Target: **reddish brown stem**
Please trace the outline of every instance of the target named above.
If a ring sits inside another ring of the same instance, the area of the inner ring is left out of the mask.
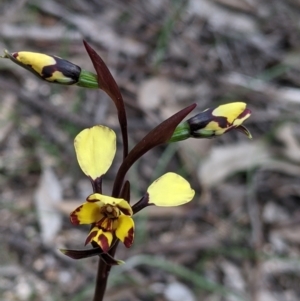
[[[93,301],[103,301],[103,300],[105,293],[108,279],[110,271],[112,266],[108,265],[100,258],[99,257],[98,269],[97,274],[95,291]],[[113,258],[114,256],[118,245],[118,241],[117,240],[111,249],[110,249],[109,253]]]

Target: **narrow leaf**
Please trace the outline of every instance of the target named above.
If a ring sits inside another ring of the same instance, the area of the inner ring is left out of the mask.
[[[116,177],[112,194],[115,198],[119,195],[121,187],[125,176],[130,167],[142,156],[151,149],[155,147],[164,143],[168,142],[172,136],[177,126],[196,106],[196,104],[193,104],[178,112],[160,124],[147,134],[130,152],[124,161],[121,165]]]
[[[128,149],[128,143],[127,124],[127,120],[124,102],[121,93],[117,84],[113,77],[108,68],[102,59],[90,45],[85,41],[83,41],[85,47],[88,53],[96,71],[98,79],[99,88],[106,92],[109,96],[114,102],[118,112],[118,116],[119,122],[121,128],[123,143],[123,158],[127,157]]]
[[[128,181],[127,180],[124,184],[120,194],[120,197],[124,199],[129,203],[130,203],[130,182]]]
[[[125,263],[121,260],[115,259],[115,258],[111,256],[107,253],[103,253],[102,249],[99,247],[95,247],[97,248],[89,249],[78,250],[64,249],[60,249],[61,252],[65,255],[71,258],[76,260],[90,257],[99,255],[103,261],[107,264],[111,266],[114,265],[119,265]]]

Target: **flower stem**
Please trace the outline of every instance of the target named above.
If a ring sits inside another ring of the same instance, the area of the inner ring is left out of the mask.
[[[97,275],[95,291],[93,301],[101,301],[103,300],[106,289],[108,277],[110,269],[110,268],[104,261],[99,258],[98,268]]]
[[[103,300],[105,293],[108,279],[110,271],[112,266],[107,264],[100,258],[99,257],[98,269],[97,274],[95,291],[93,301],[103,301]],[[110,249],[109,253],[113,258],[114,256],[118,245],[118,241],[117,240],[111,249]]]

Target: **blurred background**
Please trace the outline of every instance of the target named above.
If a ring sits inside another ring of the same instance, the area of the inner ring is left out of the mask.
[[[178,172],[189,180],[196,191],[195,200],[185,206],[173,208],[148,208],[136,215],[136,239],[132,248],[119,247],[117,256],[127,263],[112,270],[106,301],[274,301],[296,301],[300,299],[300,128],[299,123],[300,101],[300,0],[180,0],[116,1],[0,0],[0,49],[7,49],[11,52],[26,50],[56,55],[67,59],[88,70],[94,70],[82,43],[86,39],[103,58],[118,83],[124,98],[128,115],[130,146],[134,146],[152,128],[177,111],[192,103],[198,103],[197,111],[235,101],[245,101],[253,113],[245,124],[253,134],[253,141],[238,132],[231,132],[217,139],[189,140],[155,148],[135,164],[128,176],[132,186],[132,201],[138,200],[152,181],[167,171]],[[97,258],[74,261],[59,253],[58,248],[83,248],[89,227],[70,225],[69,214],[92,192],[90,183],[77,166],[72,140],[83,128],[96,124],[111,126],[120,135],[115,108],[109,98],[101,91],[54,85],[41,81],[32,74],[7,60],[0,59],[0,72],[0,299],[6,301],[90,301],[93,295]],[[109,194],[121,156],[119,151],[112,167],[104,179],[104,191]]]

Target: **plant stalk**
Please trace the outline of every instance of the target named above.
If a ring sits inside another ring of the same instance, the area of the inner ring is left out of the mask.
[[[103,301],[107,285],[107,283],[110,271],[112,266],[111,266],[107,264],[99,257],[98,269],[97,274],[95,291],[93,301]],[[111,249],[110,248],[109,254],[114,257],[118,245],[118,241],[117,240]]]

